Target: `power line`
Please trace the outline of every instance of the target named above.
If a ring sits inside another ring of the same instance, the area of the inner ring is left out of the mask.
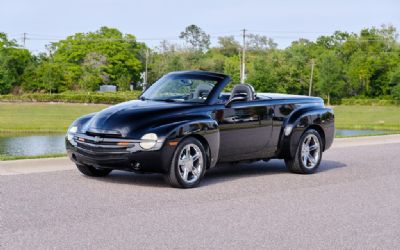
[[[161,41],[165,40],[167,41],[171,41],[182,40],[178,37],[164,37],[160,38],[138,38],[134,39],[122,38],[88,38],[78,39],[76,40],[85,41]],[[359,39],[355,38],[354,40],[350,39],[342,40],[342,42],[372,42],[376,41],[389,42],[397,42],[397,40],[387,39]],[[36,37],[26,36],[25,40],[38,41],[57,41],[67,39],[65,38],[57,38],[53,37],[41,38]],[[293,41],[297,41],[300,39],[304,39],[309,40],[308,38],[293,36],[270,36],[267,38],[278,39],[292,39],[290,40],[297,39]],[[232,35],[232,37],[237,38],[242,38],[242,35]],[[210,38],[218,38],[221,36],[210,36]],[[24,34],[28,35],[27,33]]]
[[[249,32],[267,33],[329,33],[333,31],[327,31],[329,30],[324,31],[320,31],[302,30],[266,30],[252,29],[248,29]]]
[[[310,34],[315,33],[323,33],[325,32],[307,31],[286,31],[272,30],[268,31],[264,30],[249,30],[245,30],[249,32],[265,33],[267,37],[275,39],[301,39],[302,37],[301,35],[306,33]],[[29,40],[45,41],[62,40],[72,36],[55,36],[43,34],[23,33],[25,40],[27,40],[29,35]],[[347,37],[343,41],[379,41],[397,41],[396,39],[386,38],[371,38],[351,37]],[[135,42],[136,40],[141,41],[174,40],[180,40],[179,36],[167,36],[163,37],[147,37],[141,38],[136,37]],[[217,38],[223,35],[232,36],[236,38],[242,37],[242,34],[239,35],[239,31],[227,31],[225,32],[218,32],[209,34],[211,38]],[[88,38],[86,37],[81,40],[97,40],[95,41],[104,40],[108,41],[131,40],[127,38]],[[268,35],[268,33],[275,33],[288,34],[299,33],[299,35]],[[80,34],[85,34],[84,32]],[[240,31],[242,33],[243,30]]]
[[[111,42],[116,41],[135,42],[158,41],[178,41],[182,40],[177,36],[155,37],[139,38],[135,37],[134,39],[128,38],[91,38],[85,37],[77,38],[72,35],[63,37],[59,36],[51,36],[43,34],[22,33],[22,45],[26,48],[26,44],[27,40],[32,41],[46,41],[50,43],[55,42],[66,39],[69,37],[73,37],[75,40],[85,42],[91,42],[106,41]],[[397,39],[391,37],[389,38],[364,38],[351,36],[344,39],[340,41],[335,41],[341,43],[350,42],[358,44],[365,42],[393,42],[398,43]],[[232,36],[237,39],[243,38],[243,33],[252,32],[270,32],[272,31],[250,30],[246,29],[241,31],[242,34],[238,35],[238,31],[230,31],[214,33],[210,33],[210,38],[218,38],[222,35]],[[311,41],[311,42],[317,38],[309,39],[311,38],[303,38],[300,36],[295,36],[292,35],[288,36],[266,36],[269,38],[282,40],[287,39],[293,40],[293,42],[299,41],[301,39],[305,39]],[[368,53],[400,53],[393,51],[389,51],[387,52],[365,52]],[[293,31],[274,31],[277,32],[286,33],[290,33]],[[241,77],[245,77],[245,71],[243,71],[243,76]],[[314,32],[309,31],[309,33],[318,33],[313,31]],[[245,69],[245,65],[240,67]],[[245,57],[245,51],[243,56]],[[85,33],[79,33],[82,34],[87,34]],[[241,79],[244,81],[245,79]]]

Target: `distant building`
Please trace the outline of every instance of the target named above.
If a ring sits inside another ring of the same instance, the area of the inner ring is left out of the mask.
[[[117,86],[113,85],[101,85],[100,88],[99,92],[116,92],[117,90]]]

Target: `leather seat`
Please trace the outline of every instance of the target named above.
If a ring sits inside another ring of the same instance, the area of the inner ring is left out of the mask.
[[[256,96],[255,93],[253,86],[252,86],[248,84],[235,84],[231,92],[230,99],[234,97],[235,95],[240,94],[246,94],[247,96],[247,100],[245,101],[250,101],[254,100]]]

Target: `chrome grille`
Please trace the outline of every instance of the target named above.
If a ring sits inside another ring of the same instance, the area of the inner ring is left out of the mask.
[[[92,136],[84,134],[78,134],[74,136],[74,140],[77,144],[77,149],[83,154],[96,155],[115,154],[119,154],[128,153],[127,149],[137,147],[137,140],[126,139],[116,138],[105,138],[98,136]]]

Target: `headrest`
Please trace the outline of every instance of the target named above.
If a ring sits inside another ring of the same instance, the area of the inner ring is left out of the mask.
[[[251,85],[247,84],[237,84],[235,85],[234,85],[233,89],[232,89],[230,98],[233,98],[235,94],[240,94],[242,93],[247,94],[247,101],[250,101],[255,99],[255,93],[254,89]]]

